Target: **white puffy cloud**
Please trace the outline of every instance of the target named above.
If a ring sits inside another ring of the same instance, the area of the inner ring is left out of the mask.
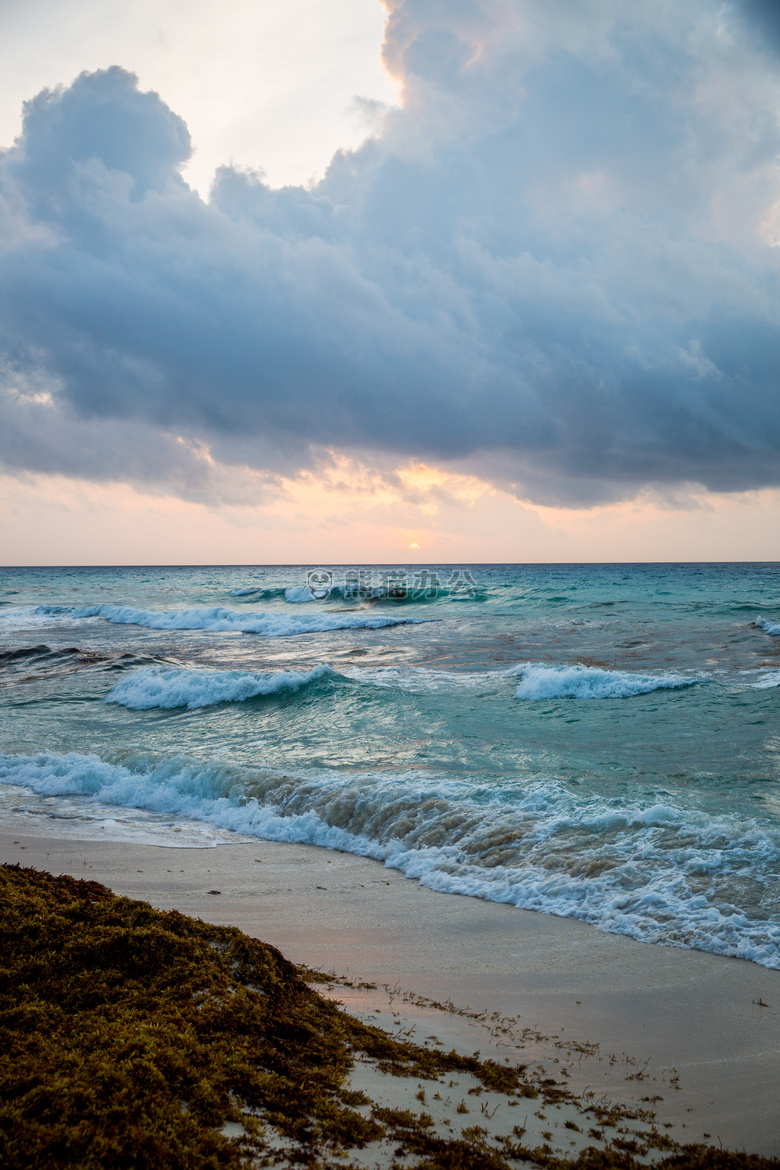
[[[471,472],[535,501],[580,504],[630,497],[645,486],[699,483],[714,490],[746,490],[780,483],[780,308],[777,234],[780,230],[780,54],[772,49],[773,7],[751,0],[725,7],[700,0],[655,0],[642,6],[599,0],[387,0],[386,66],[403,81],[402,109],[385,113],[381,130],[358,150],[339,154],[318,186],[272,190],[257,173],[222,168],[206,203],[180,177],[190,149],[187,128],[156,94],[140,93],[133,76],[118,68],[82,76],[66,91],[44,92],[26,105],[23,136],[0,157],[1,456],[11,467],[155,484],[183,494],[217,492],[214,467],[255,468],[264,480],[312,467],[330,449],[381,462],[414,458]]]

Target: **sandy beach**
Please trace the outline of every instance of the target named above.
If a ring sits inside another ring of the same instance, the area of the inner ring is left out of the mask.
[[[433,1033],[465,1052],[509,1052],[553,1066],[567,1062],[571,1088],[629,1104],[657,1096],[658,1119],[679,1142],[707,1141],[766,1155],[780,1155],[777,1088],[780,1083],[780,973],[745,962],[677,948],[648,945],[598,931],[577,921],[525,912],[512,907],[432,892],[375,862],[314,847],[258,841],[208,849],[176,848],[28,835],[29,821],[20,820],[19,831],[0,833],[0,860],[99,881],[117,892],[223,925],[233,925],[278,947],[292,961],[377,986],[376,990],[338,985],[331,991],[348,1009],[384,1026],[413,1029],[418,1039]],[[426,1007],[424,1000],[450,1003],[468,1016]],[[502,1030],[490,1025],[491,1018],[514,1021]]]

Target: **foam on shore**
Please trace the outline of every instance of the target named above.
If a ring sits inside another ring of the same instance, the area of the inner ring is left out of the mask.
[[[750,960],[780,970],[780,921],[776,902],[780,841],[769,826],[751,818],[740,821],[677,805],[653,793],[607,800],[551,779],[529,783],[511,792],[479,789],[454,780],[446,782],[416,770],[392,775],[372,773],[345,775],[325,770],[294,774],[189,758],[125,752],[118,762],[80,753],[0,756],[0,781],[29,788],[38,795],[90,797],[109,805],[189,818],[254,837],[312,844],[374,858],[435,890],[495,901],[582,921],[642,941],[687,947]],[[749,871],[751,887],[740,907],[729,893]]]

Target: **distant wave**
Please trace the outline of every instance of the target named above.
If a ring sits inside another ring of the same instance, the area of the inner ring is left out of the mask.
[[[440,600],[463,601],[485,601],[486,597],[485,591],[474,588],[462,591],[454,591],[442,586],[419,587],[413,584],[384,586],[380,584],[363,586],[359,589],[353,585],[342,583],[334,583],[323,597],[319,591],[315,593],[306,585],[279,587],[249,586],[230,589],[230,596],[239,598],[253,597],[271,600],[282,600],[290,604],[303,604],[316,601],[323,602],[385,603],[396,605],[410,603],[424,604]]]
[[[300,603],[311,602],[318,600],[308,587],[304,585],[285,587],[255,587],[237,588],[230,591],[230,596],[237,597],[255,597],[270,600],[284,600],[290,603]]]
[[[112,690],[104,701],[136,710],[188,708],[193,709],[231,702],[242,702],[256,697],[296,691],[334,673],[326,665],[319,665],[308,671],[282,671],[266,674],[237,671],[214,671],[187,669],[142,669],[123,679]]]
[[[780,623],[772,622],[762,617],[758,617],[755,622],[755,626],[762,629],[770,635],[773,636],[780,636]]]
[[[606,798],[547,777],[493,793],[472,781],[420,772],[344,774],[333,771],[297,775],[139,752],[113,764],[94,755],[43,753],[35,755],[0,755],[0,781],[26,787],[44,796],[83,796],[108,805],[187,817],[248,835],[276,840],[311,843],[377,859],[436,890],[474,896],[588,922],[604,930],[650,942],[689,947],[751,960],[770,968],[780,969],[780,921],[777,914],[776,874],[780,859],[780,835],[754,819],[712,815],[649,792],[631,797]],[[742,905],[745,873],[750,873],[749,908]]]
[[[241,632],[273,637],[332,631],[342,629],[374,629],[403,624],[417,624],[426,619],[385,616],[361,613],[328,615],[321,613],[294,614],[238,612],[220,607],[165,611],[140,610],[131,607],[102,604],[82,607],[43,605],[36,607],[34,614],[56,618],[67,616],[75,619],[100,618],[118,624],[136,625],[154,629],[177,630],[201,630],[215,632]]]
[[[544,700],[566,698],[588,699],[627,698],[664,689],[677,689],[693,685],[701,680],[694,677],[670,674],[642,674],[617,670],[608,670],[580,665],[556,666],[529,663],[517,668],[515,672],[521,676],[514,697],[524,700]]]
[[[237,597],[255,597],[270,600],[284,600],[291,603],[311,602],[317,599],[308,587],[303,585],[283,587],[264,587],[260,586],[236,588],[230,591],[230,596]]]

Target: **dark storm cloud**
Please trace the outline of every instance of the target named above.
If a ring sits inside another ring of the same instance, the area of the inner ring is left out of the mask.
[[[739,0],[738,11],[740,15],[744,20],[753,36],[767,47],[776,52],[780,52],[780,3],[776,0]]]
[[[220,465],[246,465],[270,476],[312,466],[325,448],[449,462],[537,500],[582,503],[621,498],[648,484],[691,482],[729,491],[780,483],[780,299],[774,234],[780,233],[776,70],[763,53],[723,41],[712,4],[655,2],[632,13],[610,0],[436,3],[406,0],[391,4],[385,58],[404,81],[404,108],[388,115],[381,137],[337,158],[318,187],[270,190],[257,175],[222,169],[206,204],[180,178],[190,148],[187,129],[156,95],[139,93],[134,77],[118,69],[80,77],[68,90],[42,93],[26,106],[23,137],[0,158],[0,342],[3,354],[0,455],[13,467],[167,484],[170,490],[207,492],[214,475],[201,447]]]

